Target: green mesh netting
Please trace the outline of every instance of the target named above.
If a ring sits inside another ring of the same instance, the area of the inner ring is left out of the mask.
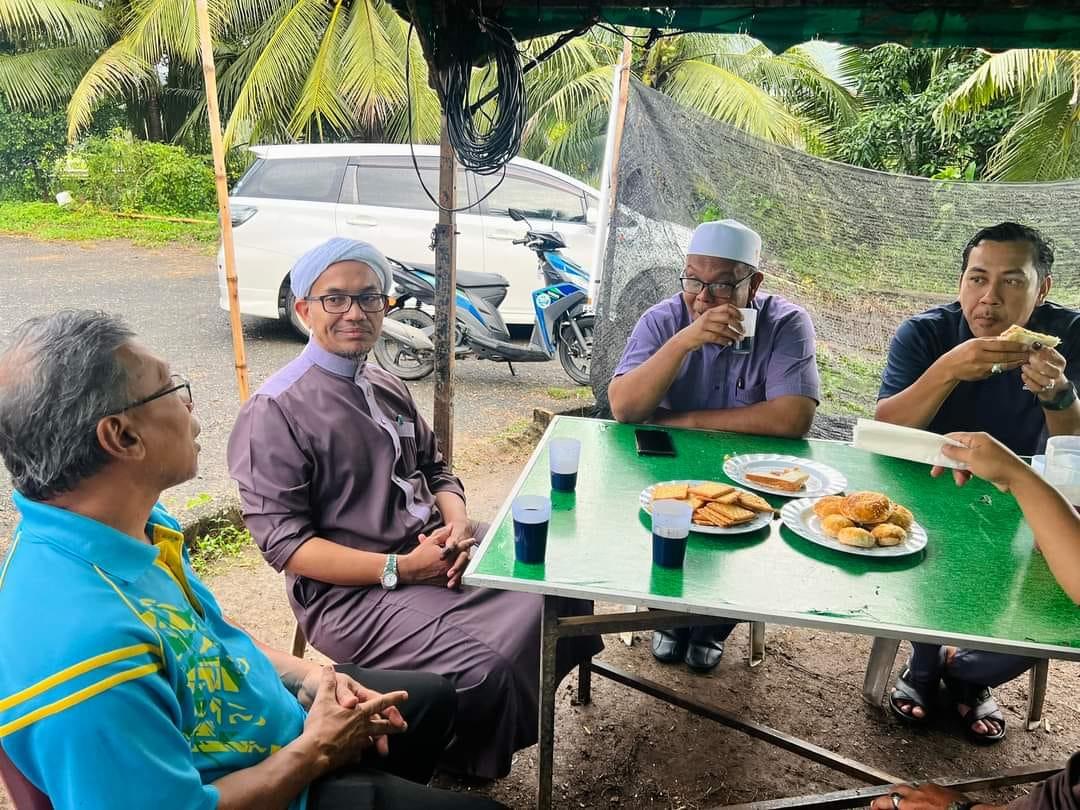
[[[648,306],[674,293],[692,228],[705,219],[737,218],[763,235],[764,292],[775,292],[808,308],[816,324],[823,389],[821,412],[848,416],[871,413],[890,337],[901,320],[934,305],[955,300],[962,247],[978,228],[1008,219],[1034,225],[1054,241],[1057,251],[1051,300],[1071,306],[1080,305],[1080,181],[1045,184],[952,183],[876,172],[825,160],[759,140],[677,104],[668,97],[634,82],[631,89],[618,171],[617,210],[611,224],[598,303],[598,331],[593,360],[593,381],[599,403],[606,407],[606,386],[636,319]]]

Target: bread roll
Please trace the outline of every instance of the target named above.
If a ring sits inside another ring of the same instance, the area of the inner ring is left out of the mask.
[[[887,522],[900,527],[906,531],[910,531],[913,521],[913,515],[910,510],[903,506],[898,504],[894,504],[893,509],[889,516]]]
[[[889,523],[882,523],[872,529],[871,533],[879,545],[884,546],[895,546],[901,544],[906,538],[906,532],[901,526]]]
[[[841,514],[830,514],[821,520],[822,531],[830,537],[836,538],[840,530],[854,526],[853,522]]]
[[[846,497],[842,504],[841,513],[857,524],[872,524],[883,523],[888,518],[892,511],[892,503],[888,497],[878,492],[865,491],[854,493]]]
[[[865,529],[856,526],[840,529],[837,535],[837,540],[841,543],[852,546],[863,548],[871,548],[875,546],[877,542],[873,535]]]
[[[820,498],[814,503],[813,510],[818,517],[823,519],[829,515],[840,513],[844,498],[843,496],[833,495]]]

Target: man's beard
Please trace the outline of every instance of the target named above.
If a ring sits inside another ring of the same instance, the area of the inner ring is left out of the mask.
[[[366,362],[369,352],[370,351],[354,352],[337,351],[339,352],[334,352],[335,355],[351,361],[361,363]]]

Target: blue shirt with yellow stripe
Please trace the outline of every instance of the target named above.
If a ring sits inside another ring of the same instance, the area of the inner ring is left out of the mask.
[[[132,807],[215,808],[219,793],[211,783],[229,773],[254,765],[301,734],[306,713],[282,683],[270,662],[245,633],[226,622],[214,597],[190,569],[178,523],[159,505],[150,516],[147,544],[81,515],[14,495],[21,519],[8,554],[0,566],[0,745],[18,769],[48,796],[56,809]],[[292,803],[295,810],[305,806],[306,793]]]

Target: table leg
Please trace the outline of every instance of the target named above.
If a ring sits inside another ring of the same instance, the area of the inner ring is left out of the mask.
[[[1026,727],[1028,731],[1036,730],[1041,725],[1043,708],[1047,686],[1049,659],[1039,659],[1030,671],[1029,680],[1029,694]]]
[[[750,622],[750,647],[749,666],[753,668],[763,663],[765,656],[765,622]]]
[[[578,665],[578,702],[582,705],[588,705],[591,701],[591,675],[592,671],[591,658],[583,661]]]
[[[558,637],[557,624],[556,597],[545,596],[542,614],[541,633],[539,701],[539,736],[537,802],[537,810],[550,810],[552,802],[554,728],[556,681],[556,652]]]
[[[887,686],[900,642],[896,639],[875,637],[867,665],[862,692],[864,700],[872,706],[880,708],[883,694]]]

